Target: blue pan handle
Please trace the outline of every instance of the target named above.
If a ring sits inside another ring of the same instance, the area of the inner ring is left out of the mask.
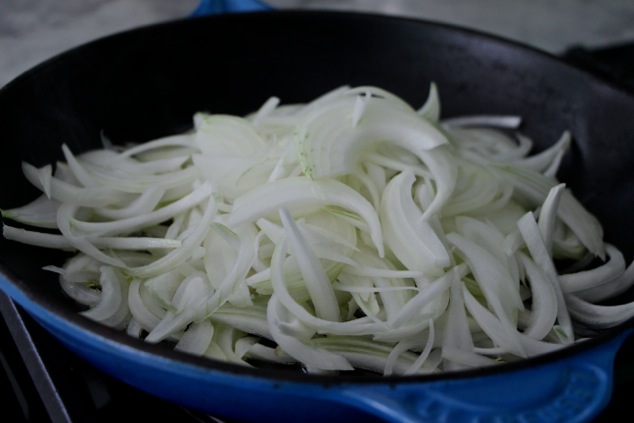
[[[611,340],[564,359],[525,368],[512,372],[495,373],[471,378],[447,378],[426,384],[401,382],[391,385],[387,383],[381,386],[355,386],[339,391],[331,399],[363,410],[387,421],[396,423],[449,422],[455,423],[498,422],[526,422],[545,423],[555,421],[578,423],[591,421],[608,404],[613,388],[613,371],[615,356],[624,342],[634,329],[629,329]]]
[[[224,13],[247,12],[272,10],[271,6],[257,0],[200,0],[198,5],[191,15],[192,17]]]

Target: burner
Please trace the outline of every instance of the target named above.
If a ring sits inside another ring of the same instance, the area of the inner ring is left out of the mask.
[[[20,307],[11,301],[5,294],[0,292],[0,311],[4,319],[0,319],[0,387],[7,397],[3,397],[3,415],[15,416],[10,421],[18,423],[42,422],[77,423],[100,423],[111,422],[123,416],[146,420],[166,421],[184,423],[229,423],[170,403],[138,390],[105,374],[69,351],[47,332]]]

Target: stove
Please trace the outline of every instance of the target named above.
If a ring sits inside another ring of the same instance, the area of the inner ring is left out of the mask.
[[[31,316],[0,291],[0,310],[3,318],[0,322],[0,392],[5,393],[3,399],[3,415],[15,416],[8,420],[14,423],[107,423],[122,417],[138,418],[144,421],[159,421],[185,423],[230,423],[170,403],[140,391],[105,374],[71,352],[41,327]]]
[[[131,387],[102,372],[69,351],[32,319],[21,307],[10,300],[4,293],[0,292],[0,390],[4,394],[2,416],[13,416],[7,420],[16,423],[46,422],[63,423],[95,423],[110,422],[122,417],[181,423],[222,423],[218,419],[165,401]],[[624,89],[634,91],[634,43],[593,50],[573,48],[563,54],[564,59],[593,73],[621,85]],[[630,393],[634,387],[634,339],[629,339],[621,349],[615,362],[614,394],[608,406],[597,418],[595,422],[614,422],[625,421],[625,417],[631,409]]]

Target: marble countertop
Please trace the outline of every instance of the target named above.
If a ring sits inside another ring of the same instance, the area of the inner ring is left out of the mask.
[[[345,10],[380,13],[421,18],[469,27],[525,43],[552,53],[560,53],[573,46],[581,46],[593,48],[615,43],[634,42],[634,1],[629,0],[375,0],[264,0],[278,9],[295,8]],[[53,56],[70,48],[100,37],[139,26],[188,16],[198,5],[198,0],[0,0],[0,87],[24,71]]]

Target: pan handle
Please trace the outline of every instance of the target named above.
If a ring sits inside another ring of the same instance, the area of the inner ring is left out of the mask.
[[[258,0],[200,0],[196,9],[191,14],[192,17],[210,15],[223,13],[246,12],[272,10],[272,7]]]
[[[549,422],[553,421],[590,422],[608,403],[612,393],[613,383],[613,367],[616,354],[625,340],[634,330],[629,329],[605,343],[588,349],[567,359],[557,360],[537,366],[528,366],[512,372],[494,373],[482,376],[454,378],[448,377],[429,383],[402,383],[374,385],[359,385],[345,389],[334,399],[394,423],[450,422],[454,423],[469,422]]]

